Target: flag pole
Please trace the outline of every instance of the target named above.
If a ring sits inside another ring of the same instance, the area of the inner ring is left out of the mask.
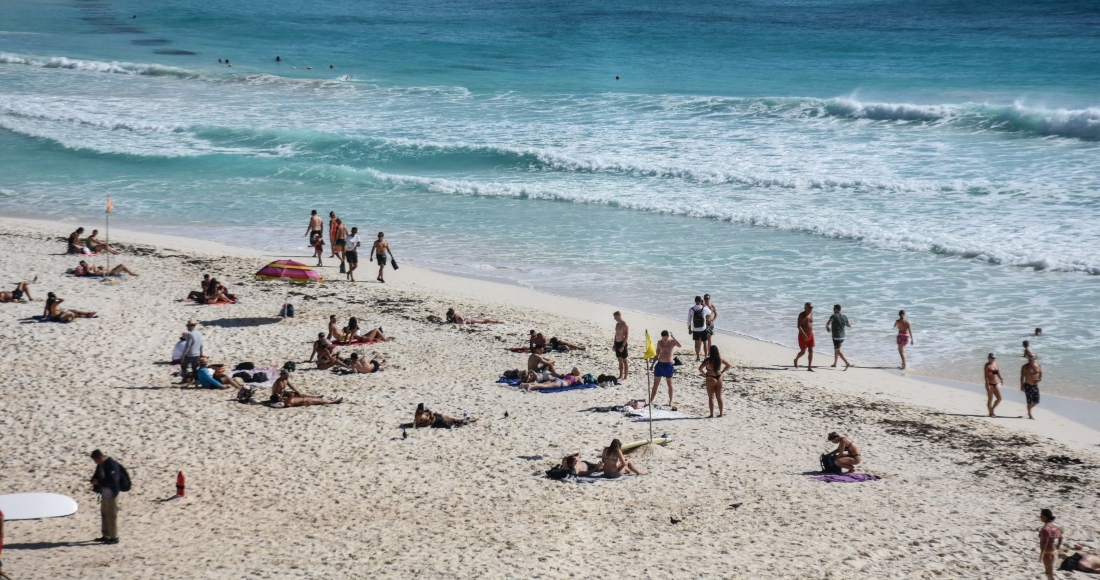
[[[645,387],[646,389],[646,397],[649,416],[649,444],[653,443],[652,416],[652,409],[655,396],[652,390],[652,378],[651,373],[653,369],[652,359],[656,357],[656,352],[651,350],[652,346],[652,342],[647,328],[645,331],[646,343],[645,345],[646,349],[643,357],[646,366],[647,378]]]
[[[649,443],[651,446],[653,442],[652,413],[653,401],[651,400],[649,405],[647,405],[649,413]],[[652,365],[650,360],[646,360],[647,374],[647,386],[651,388],[651,380],[650,373]]]
[[[110,246],[109,227],[109,217],[112,207],[110,198],[108,195],[107,202],[107,207],[105,215],[106,244],[108,248],[107,255],[107,271],[110,272],[111,268],[110,264],[111,254],[109,250]]]

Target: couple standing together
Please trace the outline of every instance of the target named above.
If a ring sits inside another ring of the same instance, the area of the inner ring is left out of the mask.
[[[341,261],[340,269],[342,273],[346,271],[348,281],[354,282],[354,272],[358,266],[358,251],[361,246],[361,240],[358,234],[358,228],[353,227],[349,233],[342,219],[338,218],[333,210],[329,212],[329,237],[331,244],[331,257],[338,257]],[[384,268],[392,260],[394,269],[398,269],[396,261],[392,256],[392,252],[383,232],[379,232],[376,240],[372,245],[370,256],[367,260],[377,260],[379,271],[376,280],[384,283]],[[323,222],[316,210],[312,210],[310,221],[306,233],[311,238],[311,244],[318,248],[324,244],[321,240],[323,233]]]
[[[724,405],[722,397],[723,376],[730,368],[730,363],[721,357],[718,347],[712,344],[712,340],[717,311],[708,294],[695,297],[695,303],[688,311],[688,330],[695,343],[696,361],[700,363],[699,372],[704,376],[710,410],[710,417],[714,417],[714,407],[717,402],[720,417],[724,415]],[[655,398],[662,378],[666,380],[669,396],[669,406],[675,411],[673,404],[674,392],[672,378],[675,373],[675,362],[674,349],[683,345],[668,331],[661,331],[661,339],[656,343],[657,362],[654,368],[654,379],[650,394],[650,404]],[[705,358],[701,358],[701,350],[705,345],[707,354]]]

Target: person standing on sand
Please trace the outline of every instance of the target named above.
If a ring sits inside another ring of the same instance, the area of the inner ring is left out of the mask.
[[[697,362],[701,360],[701,349],[704,344],[708,342],[707,324],[712,314],[711,310],[704,305],[702,297],[696,296],[694,300],[694,305],[689,308],[688,325],[688,330],[694,341],[696,360]]]
[[[657,354],[657,362],[654,368],[654,381],[651,389],[650,404],[654,401],[661,378],[665,378],[668,386],[669,402],[669,407],[674,409],[673,404],[673,384],[672,380],[675,370],[673,363],[674,359],[674,349],[682,346],[668,330],[662,330],[661,337],[656,346]]]
[[[186,338],[181,365],[181,380],[180,384],[187,384],[197,380],[200,359],[203,353],[203,338],[200,332],[196,330],[197,322],[195,319],[190,319],[186,325],[187,330],[186,334]]]
[[[616,322],[613,348],[619,367],[619,373],[618,380],[623,381],[627,379],[629,371],[628,358],[628,348],[629,326],[623,319],[620,311],[617,311],[612,314]]]
[[[798,334],[798,343],[800,350],[794,360],[794,365],[795,369],[799,368],[798,360],[808,351],[807,371],[813,372],[812,366],[813,352],[815,345],[813,326],[813,307],[810,302],[806,302],[804,306],[804,311],[799,314],[797,322]]]
[[[718,347],[713,345],[708,349],[708,357],[699,365],[699,371],[705,378],[705,386],[708,396],[708,401],[710,412],[709,418],[714,418],[714,404],[717,399],[719,412],[717,417],[721,417],[725,414],[722,393],[723,383],[723,376],[731,367],[730,363],[721,357]]]
[[[337,217],[336,222],[337,226],[334,245],[337,256],[340,260],[340,273],[345,273],[346,269],[346,258],[345,254],[346,250],[346,239],[348,232],[346,227],[341,219]]]
[[[915,345],[915,337],[912,332],[910,321],[906,319],[904,310],[899,310],[899,319],[895,321],[894,326],[898,331],[897,339],[896,339],[898,351],[901,358],[901,366],[899,367],[902,371],[906,369],[906,362],[904,350],[905,346],[911,343]]]
[[[345,251],[344,255],[346,259],[348,267],[347,274],[347,279],[352,282],[355,282],[354,275],[354,271],[358,265],[358,250],[361,245],[361,240],[357,232],[357,228],[353,227],[350,235],[345,238]]]
[[[711,296],[708,294],[704,294],[703,301],[704,306],[711,310],[712,315],[707,320],[707,329],[706,352],[709,353],[715,329],[715,322],[718,317],[718,312],[711,300]]]
[[[97,466],[91,481],[94,491],[101,495],[101,536],[93,541],[109,544],[119,544],[119,537],[117,527],[118,503],[118,496],[121,491],[121,468],[117,462],[111,458],[106,456],[98,448],[91,453],[91,457]]]
[[[329,226],[330,252],[330,257],[335,257],[335,246],[337,223],[337,217],[334,211],[330,211],[329,216]]]
[[[992,352],[988,354],[988,360],[984,368],[984,383],[987,394],[987,409],[990,417],[996,417],[995,412],[996,407],[1001,403],[1002,399],[999,387],[1004,385],[1004,380],[999,370],[995,355]]]
[[[1022,366],[1020,379],[1021,389],[1025,394],[1027,406],[1028,418],[1033,420],[1032,409],[1040,403],[1040,397],[1039,384],[1042,379],[1042,368],[1037,362],[1035,356],[1031,356],[1026,364]]]
[[[1057,552],[1061,547],[1063,536],[1062,530],[1054,523],[1055,517],[1050,509],[1042,509],[1040,513],[1040,519],[1044,524],[1039,533],[1040,561],[1044,565],[1044,570],[1048,580],[1054,580],[1053,569],[1053,563]]]
[[[317,210],[312,210],[310,221],[304,236],[312,240],[312,236],[314,235],[323,236],[323,220],[318,214]]]
[[[845,362],[845,372],[852,365],[844,355],[841,349],[843,343],[845,339],[845,328],[850,328],[851,325],[846,316],[841,313],[841,305],[834,305],[833,314],[826,324],[826,331],[831,331],[834,349],[834,362],[831,366],[836,367],[838,357]]]
[[[383,232],[379,232],[376,241],[373,243],[371,251],[371,259],[377,258],[377,262],[379,266],[379,271],[377,281],[385,284],[384,275],[384,269],[387,264],[387,260],[393,256],[388,242],[385,238]]]

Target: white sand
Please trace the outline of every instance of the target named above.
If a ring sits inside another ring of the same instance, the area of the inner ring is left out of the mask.
[[[738,367],[726,386],[727,418],[659,422],[654,430],[676,438],[667,448],[637,459],[648,475],[621,482],[580,485],[549,481],[539,476],[565,453],[579,451],[590,460],[615,436],[627,441],[644,437],[648,428],[617,413],[581,412],[588,407],[618,405],[644,394],[641,362],[634,360],[631,380],[623,386],[557,394],[524,393],[493,383],[502,370],[524,366],[525,356],[504,350],[525,340],[529,328],[592,346],[588,352],[553,355],[561,366],[579,365],[584,372],[616,374],[610,346],[613,308],[409,267],[387,273],[390,283],[344,283],[333,266],[320,269],[331,283],[295,290],[299,316],[286,322],[274,318],[288,285],[250,280],[252,274],[275,256],[194,240],[112,231],[112,242],[142,245],[117,258],[142,274],[110,284],[63,275],[78,259],[60,254],[72,225],[1,219],[3,284],[40,275],[30,304],[0,304],[3,392],[0,402],[0,492],[46,491],[70,494],[82,504],[74,518],[7,524],[4,570],[15,578],[460,577],[504,577],[1035,578],[1041,573],[1035,541],[1039,508],[1054,508],[1071,542],[1098,543],[1100,434],[1038,408],[1036,421],[955,416],[985,413],[983,398],[876,369],[791,371],[789,348],[724,335],[716,342]],[[398,340],[357,350],[387,359],[396,367],[378,375],[341,377],[302,364],[293,382],[308,392],[345,397],[345,405],[290,409],[239,405],[229,392],[177,388],[165,361],[186,319],[197,317],[214,361],[279,366],[286,360],[303,361],[329,313],[383,328]],[[121,545],[80,544],[99,535],[98,507],[86,483],[94,467],[86,453],[97,447],[127,465],[136,488],[122,497]],[[863,449],[865,470],[884,476],[883,481],[850,485],[820,483],[809,478],[831,429],[853,435]],[[197,286],[203,272],[213,272],[243,298],[240,305],[202,307],[177,301]],[[477,425],[457,430],[401,430],[419,401],[447,414],[480,417]],[[47,291],[57,292],[67,307],[99,311],[100,318],[63,325],[25,321],[40,312]],[[682,332],[684,323],[628,312],[633,355],[640,355],[642,330]],[[427,322],[453,305],[464,313],[501,318],[500,326],[461,328]],[[701,380],[686,375],[677,380],[679,410],[707,414]],[[1006,387],[1002,414],[1023,415],[1022,393]],[[174,493],[175,472],[188,474],[188,497],[159,503]],[[1045,459],[1066,454],[1086,463],[1064,468]],[[360,278],[372,281],[376,269],[364,261]]]

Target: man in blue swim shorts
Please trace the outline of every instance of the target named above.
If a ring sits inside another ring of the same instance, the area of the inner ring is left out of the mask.
[[[657,362],[654,368],[654,380],[651,391],[650,404],[652,404],[657,392],[662,377],[666,379],[669,396],[669,406],[673,407],[673,384],[672,380],[675,370],[673,363],[674,357],[674,348],[682,346],[669,331],[665,330],[661,333],[661,338],[656,345],[657,355]]]

